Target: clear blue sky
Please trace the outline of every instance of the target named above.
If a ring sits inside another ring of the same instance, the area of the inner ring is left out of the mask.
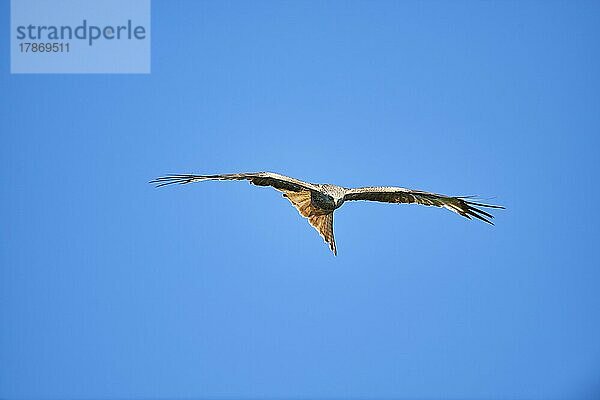
[[[9,36],[0,39],[0,147],[0,398],[349,398],[596,398],[600,393],[600,282],[598,197],[600,114],[600,5],[596,2],[215,2],[153,0],[151,75],[9,75]],[[348,203],[335,214],[338,258],[278,192],[240,182],[214,182],[155,190],[147,181],[170,172],[211,173],[272,170],[315,182],[330,182],[346,186],[397,185],[451,194],[480,194],[506,206],[493,227],[438,209],[370,203]],[[7,33],[9,4],[0,2],[0,17]]]

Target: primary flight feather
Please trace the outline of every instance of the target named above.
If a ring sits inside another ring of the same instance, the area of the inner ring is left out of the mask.
[[[150,181],[158,187],[175,184],[185,184],[209,180],[247,180],[252,184],[259,186],[270,186],[281,192],[321,235],[333,253],[337,255],[336,245],[333,230],[333,212],[346,201],[361,200],[391,203],[414,203],[428,206],[443,207],[469,219],[473,217],[493,225],[491,221],[494,217],[480,208],[504,209],[502,206],[486,204],[470,201],[471,197],[460,196],[456,197],[398,187],[364,187],[351,189],[331,184],[316,184],[270,172],[203,175],[186,174],[176,175],[167,175]]]

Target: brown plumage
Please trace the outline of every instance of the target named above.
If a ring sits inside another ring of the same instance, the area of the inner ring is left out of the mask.
[[[471,201],[471,197],[457,196],[449,196],[417,190],[413,190],[400,187],[367,187],[351,189],[329,184],[316,184],[269,172],[204,175],[185,174],[181,175],[170,175],[151,180],[158,187],[174,184],[185,184],[208,180],[247,180],[254,185],[263,186],[270,186],[283,193],[284,197],[288,199],[303,217],[307,218],[310,224],[318,231],[335,255],[337,251],[333,229],[333,212],[346,201],[361,200],[394,203],[414,203],[428,206],[443,207],[464,217],[470,219],[474,217],[492,225],[493,216],[480,208],[504,209],[504,207]]]
[[[310,224],[314,227],[329,246],[334,255],[337,255],[337,251],[333,231],[333,212],[325,213],[319,213],[319,210],[311,204],[311,192],[307,190],[303,190],[298,192],[288,191],[284,191],[283,196],[288,199],[303,217],[307,218]]]

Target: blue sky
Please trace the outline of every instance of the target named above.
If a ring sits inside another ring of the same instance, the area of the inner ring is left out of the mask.
[[[153,0],[151,75],[10,75],[8,55],[0,63],[0,219],[0,398],[490,398],[595,398],[600,391],[600,316],[597,189],[600,116],[599,3],[591,2],[215,2]],[[443,209],[370,203],[348,203],[336,212],[335,229],[339,256],[334,258],[319,236],[277,192],[239,182],[214,182],[155,190],[147,181],[170,172],[214,173],[271,170],[308,180],[349,186],[397,185],[450,194],[477,194],[508,207],[497,214],[496,226],[465,220]],[[0,2],[0,17],[8,27],[9,4]],[[0,41],[0,53],[9,55],[8,35]]]

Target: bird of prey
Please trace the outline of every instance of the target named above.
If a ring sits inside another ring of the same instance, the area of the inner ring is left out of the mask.
[[[361,200],[392,203],[414,203],[428,206],[443,207],[469,219],[473,217],[492,225],[492,215],[478,207],[497,209],[504,209],[502,206],[486,204],[470,201],[471,196],[462,196],[454,197],[429,192],[398,187],[373,187],[347,188],[331,184],[318,184],[302,181],[297,179],[271,172],[220,174],[212,175],[175,174],[157,178],[151,181],[157,187],[175,184],[185,184],[209,180],[246,180],[256,186],[270,186],[283,193],[283,197],[287,198],[299,212],[319,232],[335,256],[337,252],[333,228],[333,213],[347,201]]]

